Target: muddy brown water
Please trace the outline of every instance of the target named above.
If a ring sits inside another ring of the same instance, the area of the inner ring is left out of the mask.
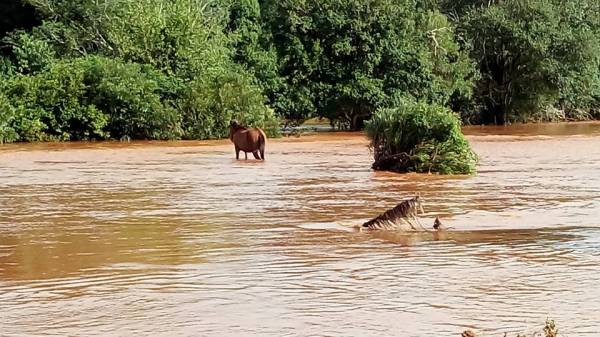
[[[229,141],[37,144],[3,145],[0,149],[0,336],[58,335],[69,336],[456,336],[467,327],[491,336],[539,328],[547,316],[556,319],[561,330],[571,336],[599,336],[600,327],[600,124],[594,123],[517,126],[498,128],[464,128],[481,161],[475,177],[442,177],[431,175],[403,175],[370,171],[371,156],[362,134],[332,133],[274,140],[267,144],[267,162],[236,161]],[[388,233],[355,233],[348,228],[418,192],[425,198],[425,224],[430,225],[436,215],[455,230],[442,237]]]

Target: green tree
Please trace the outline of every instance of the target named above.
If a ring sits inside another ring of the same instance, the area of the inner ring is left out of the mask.
[[[232,41],[234,52],[233,60],[242,65],[254,75],[258,83],[267,97],[271,106],[277,106],[282,94],[283,81],[279,73],[279,64],[277,54],[272,43],[272,36],[269,31],[264,26],[264,18],[261,12],[261,8],[258,0],[232,0],[229,4],[229,21],[227,27],[227,32]]]
[[[19,30],[12,33],[5,37],[3,41],[6,47],[11,49],[12,55],[13,63],[17,71],[21,73],[32,73],[40,71],[48,67],[55,60],[55,53],[48,42],[46,40],[37,38],[28,33]]]
[[[51,140],[119,138],[123,136],[146,139],[203,138],[221,137],[227,133],[229,118],[236,118],[251,125],[265,127],[270,134],[276,134],[278,120],[265,104],[266,100],[253,74],[234,61],[233,34],[229,37],[227,28],[229,8],[224,3],[196,0],[89,1],[85,0],[29,0],[44,21],[41,25],[26,31],[11,32],[3,41],[10,52],[0,58],[1,93],[0,116],[0,139],[4,141],[25,140]]]
[[[446,104],[454,93],[469,94],[473,68],[466,54],[459,49],[453,38],[453,28],[440,12],[423,10],[414,0],[395,1],[391,0],[348,1],[336,0],[289,0],[277,1],[269,0],[263,2],[263,12],[273,36],[273,42],[279,56],[281,73],[285,80],[283,97],[276,109],[285,117],[300,119],[317,115],[327,117],[343,126],[353,129],[359,129],[377,108],[390,104],[394,97],[408,96],[436,103]]]
[[[31,0],[48,21],[43,25],[34,30],[34,34],[51,42],[63,57],[75,57],[96,54],[114,58],[119,58],[125,61],[151,65],[167,74],[189,79],[220,69],[231,64],[231,50],[224,28],[227,9],[205,0],[176,0],[106,1],[92,2],[84,0]]]
[[[71,60],[65,60],[54,63],[46,70],[33,75],[12,77],[3,83],[0,88],[8,99],[9,105],[4,112],[10,112],[7,124],[18,136],[18,140],[36,141],[41,140],[66,140],[118,138],[122,137],[166,139],[179,137],[178,117],[168,100],[164,99],[161,95],[159,84],[164,75],[148,67],[95,56]]]
[[[461,34],[472,46],[471,56],[478,62],[482,77],[476,87],[476,98],[482,108],[481,122],[502,124],[512,121],[526,120],[533,114],[547,106],[558,105],[561,109],[588,108],[597,101],[600,85],[600,49],[598,35],[600,8],[596,1],[522,0],[507,0],[488,6],[476,6],[460,19]]]

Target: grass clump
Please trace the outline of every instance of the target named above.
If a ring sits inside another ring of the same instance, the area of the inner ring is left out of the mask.
[[[475,174],[477,158],[461,131],[459,120],[452,111],[439,105],[404,100],[400,100],[395,108],[385,108],[378,110],[366,125],[366,132],[371,141],[374,157],[373,169],[391,171],[404,173],[409,172],[450,174]]]

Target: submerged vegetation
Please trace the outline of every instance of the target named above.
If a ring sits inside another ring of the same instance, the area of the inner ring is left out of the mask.
[[[342,0],[119,0],[23,0],[0,3],[0,142],[121,138],[150,139],[204,139],[225,137],[229,119],[264,128],[271,135],[278,133],[280,121],[296,125],[310,118],[324,117],[340,128],[359,130],[374,116],[368,132],[376,141],[376,157],[405,153],[416,161],[391,165],[402,171],[472,172],[473,156],[456,126],[438,130],[402,130],[402,134],[419,134],[419,143],[404,144],[387,136],[398,136],[383,124],[426,127],[423,121],[448,125],[458,117],[465,123],[508,123],[522,121],[572,120],[600,118],[600,4],[594,0],[508,0],[504,1]],[[414,105],[396,104],[414,100]]]

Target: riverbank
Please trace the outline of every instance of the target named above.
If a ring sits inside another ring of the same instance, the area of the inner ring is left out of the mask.
[[[520,124],[515,124],[508,126],[463,126],[462,131],[470,140],[483,139],[501,139],[508,137],[526,137],[577,136],[594,136],[600,134],[600,121],[589,121],[585,122],[540,123]],[[120,148],[154,146],[181,147],[231,146],[228,138],[218,140],[200,140],[154,141],[135,140],[127,142],[115,141],[83,141],[19,143],[8,143],[0,145],[0,151],[8,151],[12,150],[21,151],[30,149],[35,150],[43,150],[110,148]],[[305,142],[322,141],[328,142],[350,136],[364,136],[363,132],[342,131],[330,129],[325,124],[318,125],[313,124],[296,132],[292,133],[282,130],[282,137],[268,139],[269,143]]]

